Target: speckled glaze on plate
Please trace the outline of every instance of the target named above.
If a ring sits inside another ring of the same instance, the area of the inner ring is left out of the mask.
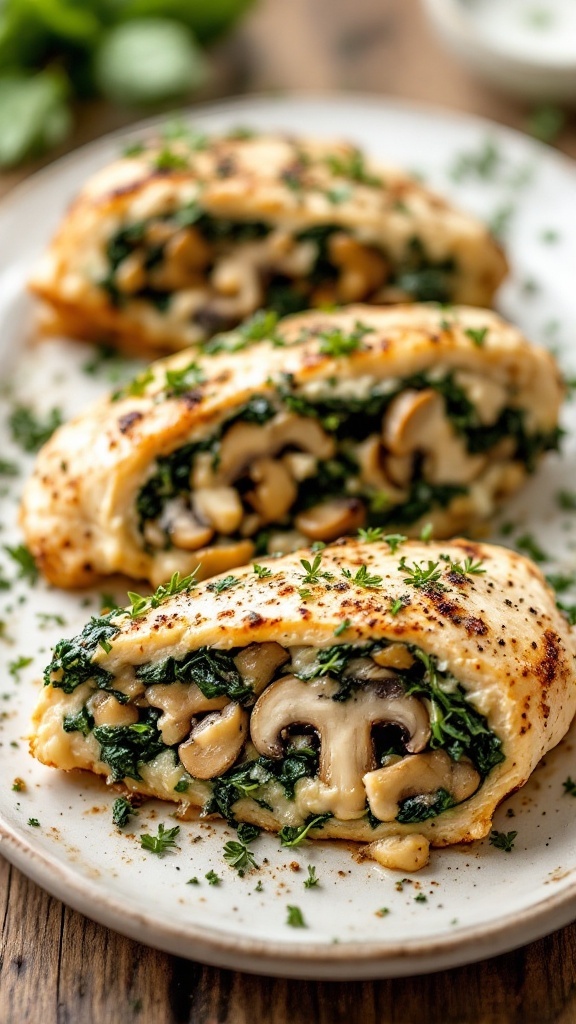
[[[312,843],[290,850],[280,848],[276,837],[263,836],[252,845],[259,868],[239,877],[223,858],[223,844],[235,835],[225,823],[182,822],[176,851],[160,859],[140,848],[140,834],[175,825],[169,806],[148,802],[122,833],[111,824],[111,809],[115,794],[100,781],[82,773],[61,774],[33,762],[27,751],[28,722],[51,646],[62,635],[72,635],[101,604],[98,591],[67,595],[18,577],[18,564],[1,548],[0,576],[11,584],[0,592],[0,852],[51,893],[109,927],[179,955],[258,973],[317,978],[359,978],[421,973],[487,957],[530,941],[576,917],[576,804],[561,783],[576,772],[573,731],[546,759],[526,786],[497,810],[495,828],[518,833],[509,854],[485,842],[433,852],[430,865],[407,881],[371,862],[357,863],[348,843]],[[500,293],[499,309],[536,340],[555,347],[568,374],[575,374],[576,360],[569,347],[576,323],[576,231],[565,214],[576,202],[576,169],[568,160],[520,135],[482,121],[369,98],[297,99],[252,99],[195,110],[189,119],[204,129],[217,131],[239,125],[351,138],[375,156],[417,171],[456,202],[503,226],[513,274]],[[57,406],[68,416],[137,368],[133,362],[95,359],[95,349],[60,339],[32,345],[32,303],[23,291],[26,278],[68,203],[87,175],[113,158],[123,144],[116,135],[85,148],[34,177],[10,195],[0,207],[0,349],[2,458],[19,462],[20,475],[0,477],[1,545],[18,545],[17,504],[22,482],[33,461],[12,442],[7,419],[16,402],[30,405],[42,416]],[[576,480],[573,410],[568,403],[564,417],[567,436],[562,456],[552,456],[507,510],[492,538],[512,545],[528,533],[547,554],[546,570],[576,571],[576,514],[559,507],[556,494]],[[288,905],[301,908],[306,928],[287,925]],[[123,600],[128,581],[115,579],[104,588]],[[319,886],[304,888],[308,864],[315,865]],[[212,870],[222,881],[211,886],[205,876]]]

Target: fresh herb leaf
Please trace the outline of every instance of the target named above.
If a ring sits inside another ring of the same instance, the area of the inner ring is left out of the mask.
[[[308,889],[313,888],[319,885],[319,879],[316,873],[316,867],[312,865],[308,865],[308,875],[304,882],[304,887]]]
[[[358,539],[366,543],[373,543],[382,540],[383,536],[383,527],[370,527],[366,528],[358,528]]]
[[[330,580],[334,578],[332,573],[320,569],[322,558],[321,553],[317,553],[312,563],[308,560],[304,559],[300,560],[305,572],[300,577],[304,584],[314,584],[319,583],[321,579]]]
[[[420,533],[420,540],[425,543],[428,543],[432,537],[433,531],[433,527],[431,522],[424,525]]]
[[[362,341],[366,334],[373,332],[375,329],[357,321],[353,330],[348,335],[340,328],[334,328],[320,332],[318,336],[320,340],[319,350],[321,354],[337,358],[349,355],[364,348]]]
[[[247,844],[255,840],[261,835],[262,830],[259,826],[246,822],[238,824],[237,834],[240,841]]]
[[[23,656],[22,655],[8,663],[9,674],[19,682],[19,672],[32,663],[33,659],[34,658]]]
[[[335,636],[340,636],[352,625],[352,621],[350,619],[346,618],[334,629],[333,634]]]
[[[40,824],[39,820],[36,818],[29,818],[27,822],[29,826],[36,827],[41,827]]]
[[[148,387],[155,379],[153,371],[149,368],[147,368],[121,389],[115,392],[112,396],[112,401],[116,401],[128,397],[142,397],[146,392]]]
[[[394,618],[405,606],[405,602],[403,598],[396,598],[392,603],[389,608],[390,613]]]
[[[161,857],[164,853],[173,849],[177,848],[176,839],[180,831],[180,826],[175,826],[167,830],[161,822],[158,827],[157,836],[146,834],[140,835],[141,847],[144,849]]]
[[[291,848],[300,845],[306,838],[311,829],[321,829],[327,820],[333,816],[330,812],[308,817],[302,826],[285,826],[280,830],[279,835],[282,846]]]
[[[395,554],[399,547],[408,539],[407,536],[398,533],[396,534],[387,534],[382,537],[382,540],[388,544],[391,554]]]
[[[158,607],[169,598],[184,592],[188,592],[197,585],[196,576],[198,569],[195,569],[192,573],[181,579],[178,571],[174,572],[169,582],[159,586],[151,596],[144,597],[134,592],[128,592],[127,596],[131,603],[130,616],[134,618]]]
[[[54,432],[63,422],[61,411],[56,408],[52,409],[43,421],[30,407],[19,405],[13,409],[8,420],[13,440],[25,451],[32,453],[36,452],[47,442]]]
[[[298,927],[303,928],[307,927],[301,910],[299,907],[292,905],[287,905],[287,917],[286,924],[292,927]]]
[[[562,783],[564,790],[564,795],[570,795],[576,798],[576,783],[569,775],[566,780]]]
[[[427,897],[424,893],[420,892],[415,896],[414,897],[414,901],[416,902],[423,903],[427,902]]]
[[[18,577],[26,580],[33,585],[37,580],[39,573],[33,556],[29,550],[23,543],[13,547],[4,544],[4,549],[11,558],[16,562],[19,567]]]
[[[166,379],[165,396],[168,398],[182,396],[190,391],[199,384],[206,380],[205,374],[203,369],[198,363],[193,361],[185,367],[180,370],[166,370],[165,381]]]
[[[399,571],[406,573],[403,582],[416,588],[423,588],[432,587],[438,590],[447,589],[439,582],[442,575],[442,570],[439,562],[428,560],[427,567],[425,567],[423,561],[419,562],[414,561],[411,567],[408,565],[404,556],[403,556],[398,567]]]
[[[352,181],[374,187],[381,187],[383,183],[381,178],[369,172],[365,167],[363,154],[358,150],[354,150],[347,154],[331,154],[327,156],[326,161],[332,174],[342,177],[347,178]]]
[[[511,852],[514,846],[514,841],[518,834],[517,830],[506,833],[495,830],[492,830],[489,837],[489,843],[496,848],[504,851],[505,852]]]
[[[480,328],[467,328],[464,330],[464,334],[471,339],[474,344],[478,347],[483,347],[489,330],[488,326]]]
[[[450,563],[450,569],[451,571],[461,575],[476,575],[485,574],[486,570],[482,567],[483,563],[481,559],[476,562],[469,556],[467,556],[463,563],[452,561]]]
[[[576,511],[576,492],[572,491],[562,490],[556,493],[556,497],[559,507],[564,510],[571,511]]]
[[[253,570],[259,579],[265,579],[270,577],[273,575],[270,568],[254,563],[253,566]]]
[[[229,841],[224,846],[224,858],[230,866],[236,869],[242,878],[246,870],[258,867],[253,854],[245,843],[237,841]]]
[[[212,582],[207,585],[207,589],[219,594],[240,584],[242,582],[239,578],[232,575],[227,575],[226,577]]]
[[[112,811],[112,817],[113,823],[119,828],[124,827],[128,822],[130,817],[138,813],[128,798],[121,796],[114,801]]]
[[[212,868],[211,870],[206,873],[205,877],[209,884],[210,885],[216,886],[220,884],[222,880],[215,872]]]
[[[521,536],[516,538],[515,542],[515,546],[530,557],[536,562],[540,563],[546,561],[548,557],[546,553],[540,546],[532,534],[526,533]]]
[[[374,575],[370,575],[366,565],[364,563],[353,576],[351,571],[347,569],[342,569],[342,575],[358,586],[366,589],[371,588],[380,588],[383,580],[383,576]]]

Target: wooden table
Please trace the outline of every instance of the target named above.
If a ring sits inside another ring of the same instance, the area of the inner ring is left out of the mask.
[[[319,983],[276,980],[221,971],[149,949],[89,921],[53,899],[0,858],[0,1024],[126,1024],[341,1024],[571,1024],[576,1021],[576,924],[527,947],[483,963],[433,975],[371,983]],[[234,40],[224,44],[216,87],[232,92],[294,89],[320,91],[353,90],[399,96],[476,113],[521,128],[529,111],[525,105],[504,98],[475,80],[439,48],[414,0],[263,0]],[[96,106],[82,114],[74,141],[75,145],[129,120],[127,114]],[[557,144],[576,158],[576,121],[572,115]],[[0,178],[0,193],[25,176],[21,171]]]

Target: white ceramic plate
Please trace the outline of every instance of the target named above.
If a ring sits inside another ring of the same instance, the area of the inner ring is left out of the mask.
[[[225,824],[182,823],[178,851],[159,858],[141,848],[139,835],[174,825],[169,807],[150,802],[123,834],[111,824],[113,793],[99,780],[80,774],[64,775],[33,762],[27,751],[28,721],[51,645],[62,635],[72,635],[100,605],[97,592],[75,596],[17,579],[17,565],[2,548],[0,566],[11,587],[0,592],[0,617],[4,622],[0,653],[6,665],[0,676],[0,851],[46,889],[98,921],[140,940],[190,958],[260,973],[338,979],[420,973],[490,956],[534,939],[576,917],[576,804],[561,784],[576,769],[570,736],[539,768],[528,785],[498,810],[495,828],[518,833],[509,854],[484,843],[434,852],[429,867],[398,886],[398,875],[369,862],[356,864],[346,843],[309,844],[293,851],[280,848],[276,837],[261,837],[252,847],[260,867],[241,878],[223,860],[222,845],[234,835]],[[373,154],[422,172],[428,181],[478,214],[505,222],[513,274],[501,293],[500,310],[518,322],[533,339],[559,347],[564,368],[574,371],[576,359],[567,348],[576,324],[576,228],[567,213],[576,206],[576,169],[566,159],[518,134],[474,119],[365,98],[251,100],[194,111],[194,123],[213,131],[238,124],[352,138]],[[87,176],[116,155],[121,145],[117,136],[91,145],[38,175],[8,197],[0,209],[0,348],[4,394],[2,458],[17,458],[22,468],[19,477],[0,479],[3,506],[1,544],[17,545],[16,502],[31,461],[12,443],[6,421],[15,401],[31,404],[42,416],[55,405],[72,414],[110,385],[110,377],[134,369],[112,361],[91,375],[82,369],[95,350],[60,340],[31,347],[31,304],[24,291],[25,279],[71,198]],[[517,525],[506,541],[530,531],[550,556],[550,564],[572,573],[576,569],[575,514],[560,510],[553,495],[576,479],[576,454],[569,406],[565,418],[568,431],[563,457],[552,456],[503,518]],[[287,906],[299,906],[308,927],[289,927]],[[315,866],[321,884],[308,890],[303,885],[309,863]],[[212,869],[223,881],[210,886],[204,875]],[[104,588],[122,598],[122,584]],[[13,790],[13,779],[23,779],[24,788]],[[33,659],[18,671],[18,658]],[[64,625],[42,616],[62,616]]]

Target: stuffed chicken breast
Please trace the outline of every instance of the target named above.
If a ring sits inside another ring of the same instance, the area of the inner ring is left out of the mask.
[[[138,352],[181,349],[230,328],[263,306],[284,314],[316,306],[366,301],[377,303],[422,300],[488,305],[507,270],[502,250],[480,222],[452,206],[397,169],[375,166],[348,144],[270,135],[209,138],[185,131],[178,136],[131,148],[132,155],[117,161],[90,180],[71,207],[30,285],[44,303],[45,330],[118,343]]]
[[[32,753],[44,763],[64,769],[87,768],[135,792],[202,808],[204,812],[294,835],[305,829],[313,838],[338,837],[374,842],[384,864],[418,868],[425,861],[429,844],[441,846],[486,836],[495,808],[506,795],[524,784],[542,756],[564,736],[576,709],[573,635],[540,571],[525,558],[507,549],[462,540],[426,544],[389,534],[371,543],[344,539],[316,553],[306,550],[251,565],[203,584],[175,578],[148,600],[132,595],[132,608],[93,618],[78,637],[57,643],[35,716]]]
[[[314,541],[327,542],[368,525],[419,533],[423,524],[431,521],[436,536],[453,536],[492,514],[505,497],[516,490],[547,448],[556,447],[562,384],[551,354],[534,346],[493,313],[463,308],[444,311],[430,305],[386,308],[354,307],[338,313],[310,313],[289,318],[268,331],[269,339],[252,346],[246,339],[253,327],[221,339],[222,353],[209,357],[185,351],[155,364],[122,392],[102,401],[56,432],[40,454],[23,498],[22,523],[28,546],[48,580],[61,587],[83,586],[116,571],[159,584],[177,570],[186,575],[200,565],[202,578],[247,562],[256,554],[284,552]]]

